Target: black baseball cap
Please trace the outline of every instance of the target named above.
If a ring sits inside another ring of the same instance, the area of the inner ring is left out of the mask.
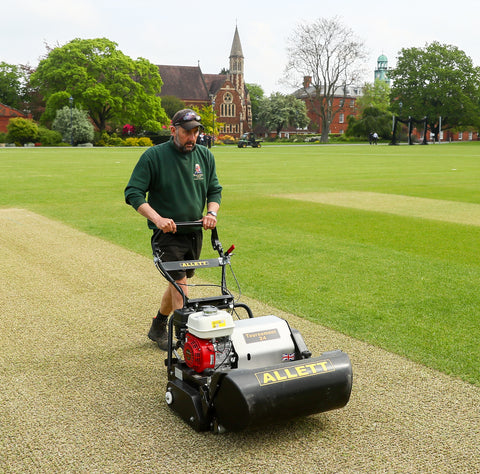
[[[172,126],[180,126],[186,130],[190,130],[196,127],[204,127],[201,123],[201,117],[194,111],[190,109],[182,109],[175,113],[172,119]]]

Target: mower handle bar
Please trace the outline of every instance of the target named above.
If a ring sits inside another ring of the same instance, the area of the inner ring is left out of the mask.
[[[199,221],[191,221],[179,222],[175,222],[176,226],[179,227],[199,227],[203,226],[203,221],[201,220],[197,220]]]
[[[217,251],[219,255],[221,260],[222,258],[223,264],[219,264],[219,260],[215,260],[216,264],[210,264],[207,266],[222,266],[222,289],[225,285],[225,275],[224,271],[225,259],[228,255],[229,251],[227,254],[224,253],[223,248],[220,241],[219,241],[217,228],[215,227],[211,229],[211,242],[213,250]],[[195,221],[175,222],[177,227],[203,227],[203,221],[201,220]],[[162,263],[159,258],[158,264],[163,267],[163,269],[167,271],[171,270],[175,270],[178,268],[165,268],[182,262]],[[175,283],[167,273],[163,274],[169,282],[172,283],[183,296],[184,298],[184,304],[185,302],[185,296],[182,291]],[[159,228],[156,234],[155,232],[153,239],[155,240],[156,238],[162,231]],[[191,264],[193,262],[186,262]]]
[[[220,257],[224,257],[223,249],[218,237],[218,232],[216,227],[211,229],[211,241],[213,249],[219,253]],[[203,227],[203,223],[202,219],[197,221],[193,221],[175,222],[176,227]]]

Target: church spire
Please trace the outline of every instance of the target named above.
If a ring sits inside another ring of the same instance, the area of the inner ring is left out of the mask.
[[[237,75],[243,75],[244,69],[244,58],[241,44],[237,26],[236,26],[230,54],[230,74]]]
[[[236,25],[234,37],[232,44],[231,52],[230,54],[230,58],[235,57],[239,57],[243,58],[243,53],[237,26]]]
[[[239,93],[243,98],[244,92],[244,58],[237,26],[236,26],[230,54],[230,68],[229,73],[230,79]]]

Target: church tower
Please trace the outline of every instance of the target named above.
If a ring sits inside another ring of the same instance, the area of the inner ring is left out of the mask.
[[[244,58],[238,30],[236,26],[233,40],[229,60],[230,58],[230,67],[229,71],[230,79],[238,91],[244,90]]]
[[[229,68],[227,72],[219,75],[205,75],[206,79],[211,96],[213,96],[212,104],[218,117],[218,122],[222,124],[219,130],[222,134],[230,135],[238,139],[242,134],[251,130],[252,124],[251,103],[249,93],[247,89],[244,77],[244,57],[237,26],[236,25],[229,58]]]

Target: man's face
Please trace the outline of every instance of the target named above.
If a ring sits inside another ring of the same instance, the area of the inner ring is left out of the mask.
[[[186,130],[180,126],[171,126],[170,128],[173,139],[175,144],[179,150],[183,153],[188,153],[193,151],[196,145],[197,138],[199,134],[199,127],[196,127],[190,130]]]

